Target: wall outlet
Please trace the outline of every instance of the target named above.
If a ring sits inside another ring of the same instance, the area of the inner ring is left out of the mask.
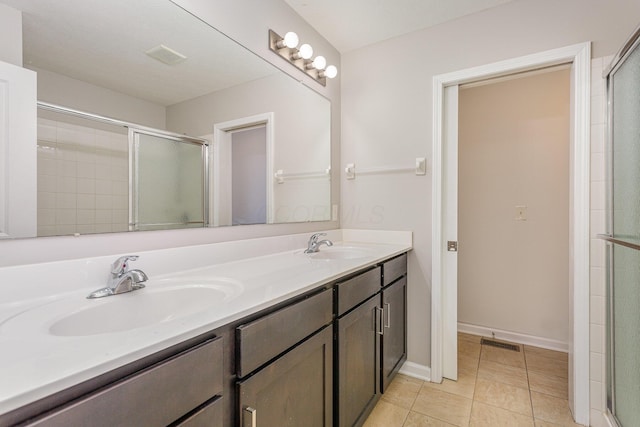
[[[526,221],[527,219],[527,206],[521,205],[517,206],[515,206],[515,220],[518,221]]]
[[[337,204],[333,204],[332,207],[332,221],[337,221],[338,219],[338,206]]]

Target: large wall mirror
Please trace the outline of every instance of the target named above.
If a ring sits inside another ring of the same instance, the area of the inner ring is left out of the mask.
[[[37,71],[38,91],[37,209],[38,213],[37,236],[82,234],[154,229],[316,221],[330,220],[330,101],[289,76],[168,0],[0,0],[9,7],[22,11],[24,67]]]

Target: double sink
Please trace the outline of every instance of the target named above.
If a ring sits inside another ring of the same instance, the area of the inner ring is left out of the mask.
[[[225,277],[212,277],[189,273],[176,276],[155,279],[151,278],[144,289],[99,299],[87,299],[85,290],[44,301],[19,311],[0,323],[0,334],[7,336],[46,335],[57,337],[79,337],[105,334],[124,333],[142,328],[173,322],[184,321],[204,312],[220,309],[242,296],[246,288],[241,280]],[[336,245],[311,254],[296,251],[292,255],[296,261],[310,263],[323,262],[336,262],[362,259],[371,256],[371,251],[363,247],[346,246]]]

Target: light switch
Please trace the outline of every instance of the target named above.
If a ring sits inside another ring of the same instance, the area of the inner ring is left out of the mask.
[[[518,221],[526,221],[527,219],[527,206],[521,205],[517,205],[519,206],[515,206],[516,213],[515,214],[515,220]]]

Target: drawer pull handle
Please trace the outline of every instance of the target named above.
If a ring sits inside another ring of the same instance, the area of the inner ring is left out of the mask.
[[[244,414],[243,415],[243,427],[257,427],[257,420],[256,422],[257,416],[257,410],[251,407],[247,406],[243,409]]]
[[[376,330],[377,334],[382,335],[384,335],[384,327],[383,323],[384,317],[384,312],[383,308],[379,307],[375,307],[377,315],[375,317],[377,321]]]
[[[390,320],[391,322],[390,308],[391,304],[389,303],[384,303],[385,307],[384,311],[386,311],[386,320],[384,326],[385,328],[389,328],[391,327]]]

